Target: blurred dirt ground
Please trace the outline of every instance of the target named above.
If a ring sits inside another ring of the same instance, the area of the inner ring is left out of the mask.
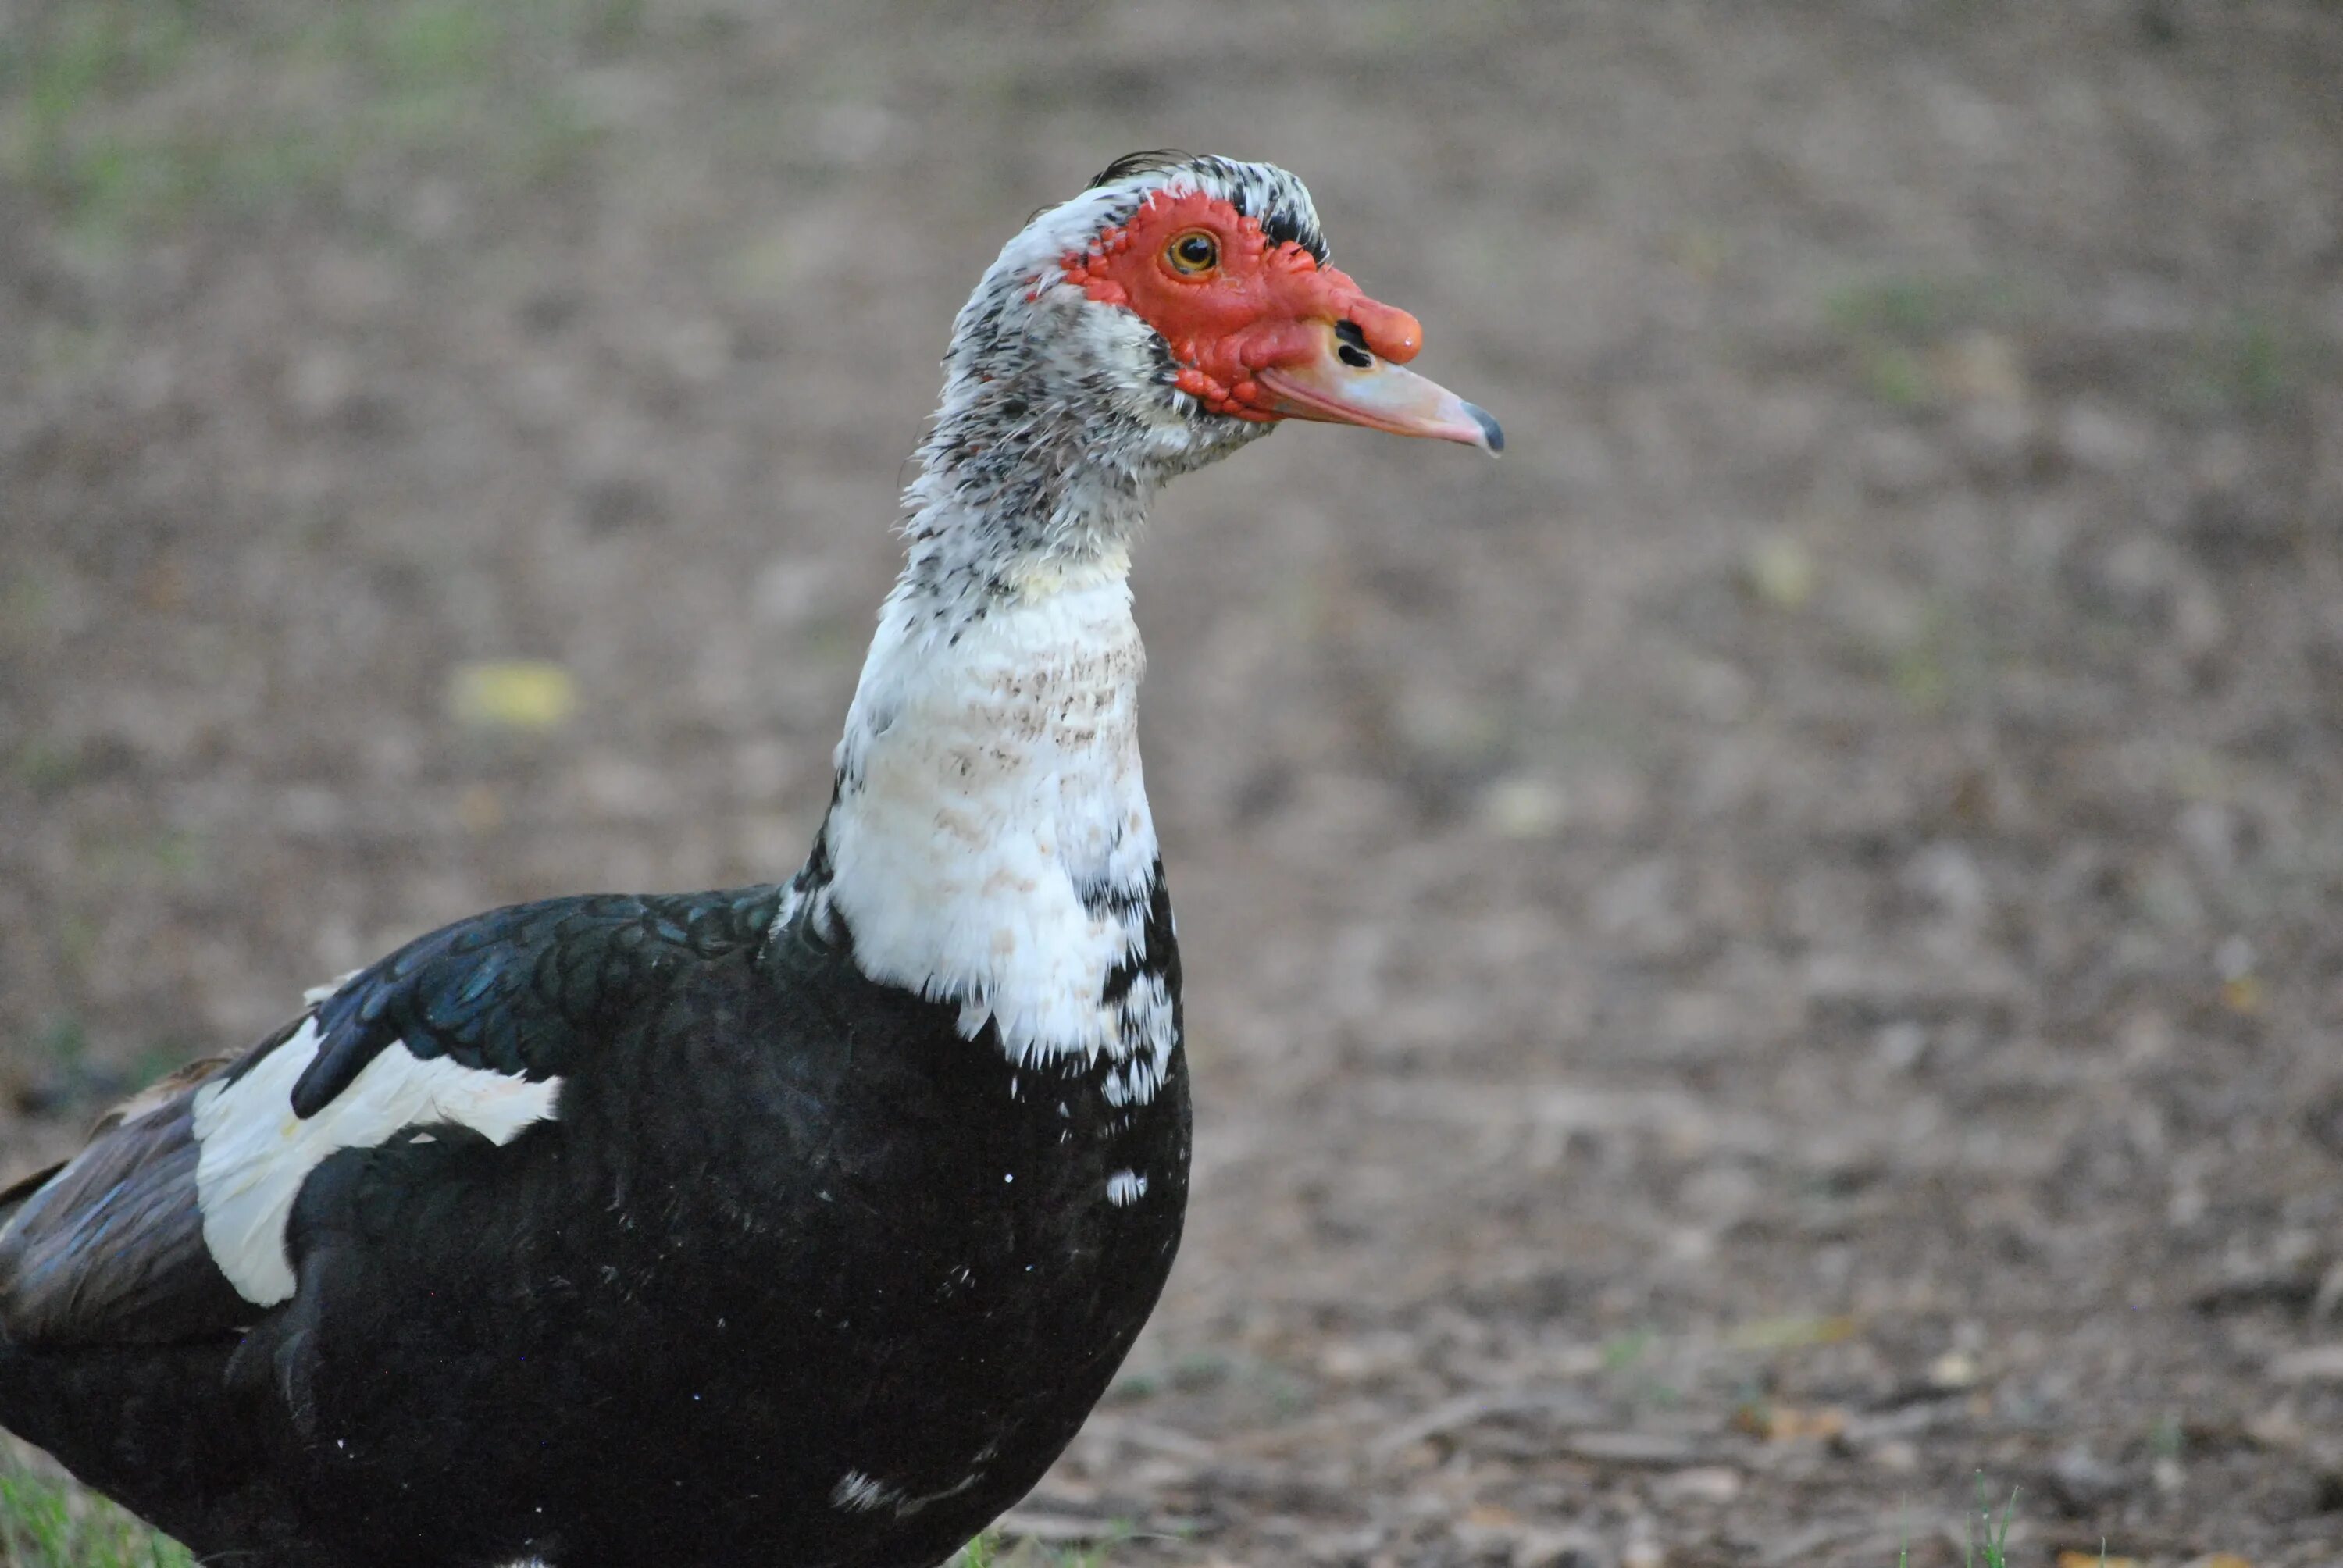
[[[1425,367],[1505,419],[1506,457],[1301,428],[1175,489],[1141,555],[1149,769],[1189,955],[1201,1178],[1184,1260],[1129,1376],[1019,1523],[1047,1540],[1121,1531],[1114,1564],[1869,1564],[1953,1563],[1977,1486],[2015,1503],[2012,1559],[2343,1561],[2343,10],[2327,0],[1733,4],[770,5],[738,0],[394,0],[371,7],[5,0],[0,57],[0,1181],[61,1153],[104,1100],[188,1053],[246,1043],[318,981],[478,907],[560,891],[767,880],[792,871],[827,793],[827,759],[895,552],[888,527],[953,310],[1003,236],[1121,152],[1161,145],[1276,159],[1311,181],[1342,264],[1426,323]]]

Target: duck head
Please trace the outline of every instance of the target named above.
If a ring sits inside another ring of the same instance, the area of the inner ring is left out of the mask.
[[[1424,336],[1413,315],[1376,300],[1332,265],[1310,194],[1295,176],[1271,165],[1148,152],[1118,160],[1076,198],[1041,212],[1004,247],[957,318],[936,427],[921,451],[923,472],[909,491],[914,542],[926,534],[922,516],[975,513],[997,543],[1062,556],[1120,547],[1160,479],[1219,458],[1290,418],[1346,425],[1502,451],[1503,431],[1489,414],[1410,368]]]

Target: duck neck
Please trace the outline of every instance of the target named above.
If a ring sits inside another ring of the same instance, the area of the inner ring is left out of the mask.
[[[1170,927],[1138,747],[1135,705],[1145,658],[1131,608],[1126,538],[1138,519],[1142,487],[1106,477],[946,460],[941,427],[912,489],[910,561],[883,608],[837,754],[833,801],[791,905],[870,979],[957,1005],[960,1033],[990,1041],[1018,1062],[1112,1057],[1121,1093],[1144,1101],[1160,1081],[1178,1030],[1170,980]]]

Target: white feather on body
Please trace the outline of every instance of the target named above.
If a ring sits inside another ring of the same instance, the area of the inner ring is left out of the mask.
[[[866,1513],[893,1506],[905,1496],[900,1489],[892,1487],[860,1471],[850,1470],[842,1475],[830,1493],[832,1505],[845,1512]]]
[[[1143,1174],[1129,1169],[1114,1172],[1109,1177],[1106,1186],[1106,1200],[1112,1205],[1122,1207],[1134,1203],[1145,1195],[1148,1188],[1148,1178]]]
[[[287,1246],[287,1226],[302,1185],[316,1168],[341,1149],[377,1147],[407,1128],[435,1123],[460,1124],[503,1146],[534,1122],[553,1119],[560,1079],[532,1081],[438,1059],[419,1059],[396,1041],[370,1061],[349,1086],[309,1119],[297,1117],[290,1101],[292,1087],[317,1055],[319,1041],[315,1017],[234,1081],[216,1081],[196,1092],[192,1125],[197,1142],[196,1195],[206,1250],[237,1292],[256,1305],[272,1305],[292,1297],[297,1284]]]
[[[960,1003],[961,1033],[972,1038],[992,1022],[1004,1051],[1019,1062],[1065,1055],[1146,1056],[1132,1076],[1158,1081],[1172,1042],[1169,1000],[1159,981],[1112,1005],[1102,996],[1108,975],[1140,950],[1158,849],[1137,748],[1136,698],[1144,661],[1120,558],[991,603],[981,616],[954,624],[925,617],[915,596],[898,592],[884,609],[839,750],[840,795],[825,833],[834,876],[818,898],[850,931],[857,965],[869,978]]]
[[[858,1469],[846,1472],[829,1493],[831,1505],[847,1513],[869,1513],[890,1509],[897,1519],[915,1514],[933,1503],[959,1495],[982,1479],[982,1472],[973,1472],[953,1486],[914,1497],[901,1488],[885,1483]]]

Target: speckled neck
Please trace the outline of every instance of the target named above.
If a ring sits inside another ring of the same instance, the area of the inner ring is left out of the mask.
[[[1138,750],[1135,705],[1144,661],[1127,585],[1131,548],[1160,485],[1258,439],[1268,425],[1206,413],[1176,387],[1169,348],[1146,323],[1068,281],[1064,265],[1157,193],[1210,189],[1322,254],[1305,192],[1280,170],[1213,159],[1121,165],[1079,197],[1041,215],[1004,247],[955,321],[936,421],[906,495],[907,564],[884,607],[837,752],[834,802],[782,913],[843,946],[867,978],[956,1004],[962,1035],[990,1039],[1017,1063],[1109,1057],[1118,1104],[1151,1101],[1177,1045],[1176,957]]]

